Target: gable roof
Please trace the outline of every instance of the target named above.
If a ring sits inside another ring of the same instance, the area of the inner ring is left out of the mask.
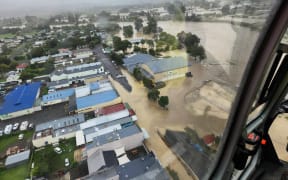
[[[192,65],[188,63],[188,61],[181,57],[171,57],[173,58],[168,58],[155,60],[151,61],[145,63],[154,74],[160,73],[162,72],[169,71],[181,68],[186,67],[190,65]]]

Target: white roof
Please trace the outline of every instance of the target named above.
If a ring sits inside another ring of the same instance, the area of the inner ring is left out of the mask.
[[[147,139],[150,137],[147,131],[145,130],[147,129],[142,128],[141,129],[143,133],[144,138]]]
[[[85,138],[82,130],[78,131],[76,133],[76,145],[79,146],[85,144]]]
[[[117,157],[122,156],[120,155],[126,154],[125,149],[124,151],[124,147],[122,147],[114,150]]]
[[[132,118],[133,121],[137,121],[138,119],[139,118],[135,115],[133,115]]]
[[[90,134],[87,134],[85,137],[87,143],[92,142],[95,137],[106,134],[112,132],[117,129],[118,130],[120,130],[122,128],[120,124],[117,124],[117,125],[106,127],[108,128],[104,128],[100,130]]]
[[[130,161],[127,156],[126,154],[124,155],[119,158],[118,159],[119,165],[122,165],[127,163],[130,162]]]
[[[127,109],[114,113],[107,115],[102,116],[92,119],[80,124],[80,128],[83,130],[91,127],[106,123],[129,116],[129,111]]]

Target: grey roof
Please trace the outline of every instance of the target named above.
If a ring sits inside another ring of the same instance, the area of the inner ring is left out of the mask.
[[[140,53],[133,55],[129,57],[123,59],[123,61],[125,66],[129,66],[138,64],[142,64],[149,61],[155,60],[156,58],[148,54],[145,54]]]
[[[63,80],[48,82],[47,85],[49,87],[53,87],[58,85],[62,85],[69,84],[69,80],[67,79],[61,79]]]
[[[7,157],[5,162],[5,166],[13,165],[13,164],[21,162],[29,159],[30,154],[30,150],[26,150],[28,151],[25,151],[18,153],[14,155],[9,156]]]
[[[54,130],[55,130],[78,124],[85,121],[84,116],[84,114],[79,114],[72,116],[68,116],[63,118],[51,121],[50,121],[36,125],[35,131],[37,132],[40,131],[51,128]]]
[[[96,172],[100,169],[106,165],[103,153],[101,150],[99,150],[95,152],[90,156],[89,156],[87,160],[88,168],[90,174],[94,172]]]
[[[163,72],[177,69],[189,66],[190,65],[187,60],[186,60],[181,57],[171,57],[173,58],[157,59],[159,60],[150,61],[145,63],[150,69],[154,74]]]
[[[64,135],[70,133],[75,132],[79,130],[80,130],[80,125],[78,124],[69,126],[59,129],[54,130],[53,135],[56,137]]]
[[[75,73],[82,72],[90,70],[94,70],[95,68],[95,70],[101,67],[103,65],[99,62],[95,62],[97,63],[84,64],[76,66],[67,67],[63,70],[62,71],[58,70],[53,73],[53,74],[57,75],[66,74],[71,74]]]
[[[115,131],[102,135],[98,136],[93,139],[93,143],[87,145],[86,148],[88,150],[94,148],[96,146],[100,146],[104,144],[118,140],[127,137],[132,136],[132,135],[140,133],[141,131],[138,126],[134,124],[134,125],[129,126],[125,128]]]
[[[101,124],[97,126],[92,126],[94,127],[87,128],[83,130],[84,135],[90,134],[96,132],[95,127],[100,130],[101,129],[105,128],[119,124],[123,124],[125,123],[132,122],[132,118],[130,117],[123,117],[125,118],[118,119],[107,123]]]
[[[157,159],[155,157],[153,153],[149,153],[149,154],[143,157],[134,160],[120,166],[116,167],[116,170],[120,180],[133,179],[137,179],[156,180],[154,179],[161,180],[169,180],[169,176],[167,174],[161,166]]]
[[[116,177],[118,176],[116,171],[115,167],[111,167],[108,169],[106,169],[101,172],[97,172],[97,173],[90,174],[86,177],[85,177],[82,179],[89,180],[105,180],[113,178],[111,177]]]

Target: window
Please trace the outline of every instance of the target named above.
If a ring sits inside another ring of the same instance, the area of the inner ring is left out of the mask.
[[[66,67],[59,67],[53,58],[49,63],[35,63],[18,75],[23,80],[32,79],[36,76],[45,75],[49,72],[57,73],[73,69],[83,77],[84,81],[92,77],[88,77],[83,69],[96,71],[100,87],[94,93],[103,93],[100,97],[90,104],[99,103],[82,111],[77,105],[79,99],[73,94],[69,100],[69,104],[75,108],[75,113],[85,112],[92,114],[93,119],[101,118],[102,127],[86,128],[85,133],[107,136],[109,130],[99,132],[103,127],[107,128],[113,125],[120,133],[124,121],[129,121],[121,116],[121,123],[112,122],[113,117],[105,118],[106,114],[101,112],[99,117],[95,117],[95,108],[120,103],[127,103],[135,112],[138,119],[135,123],[149,134],[149,138],[144,140],[145,148],[153,151],[163,167],[167,169],[171,177],[178,177],[185,180],[197,178],[203,179],[209,171],[217,158],[223,134],[227,125],[228,118],[249,59],[254,52],[254,48],[259,37],[265,28],[278,0],[206,0],[184,1],[135,1],[127,0],[117,1],[113,0],[101,1],[86,0],[82,1],[55,0],[39,2],[35,0],[29,0],[24,4],[18,0],[11,0],[0,7],[0,79],[4,78],[10,69],[14,68],[17,57],[28,62],[33,58],[38,58],[56,55],[60,49],[67,48],[70,55],[79,51],[79,55],[90,55],[79,61],[79,57],[61,57],[67,62],[72,62]],[[79,118],[64,122],[64,126],[79,123],[74,127],[78,131],[82,131]],[[248,119],[247,124],[262,111],[264,105],[253,110]],[[100,84],[106,77],[99,74],[105,71],[109,73],[109,80],[112,85]],[[18,36],[23,36],[25,40],[15,47],[11,48],[12,43]],[[67,116],[66,112],[62,114],[54,112],[44,116],[50,116],[52,121],[61,116]],[[62,153],[71,152],[73,148],[68,138],[63,143],[68,143]],[[46,169],[40,169],[38,176],[48,174],[52,166],[48,165]],[[85,62],[94,62],[102,65],[97,69],[92,69]],[[284,142],[287,135],[282,134],[281,138],[277,136],[272,140]],[[62,80],[76,84],[69,75]],[[52,173],[69,170],[60,166]],[[53,98],[62,97],[62,94],[55,94],[45,98]],[[105,92],[114,90],[112,100]],[[38,122],[49,121],[48,117],[43,118]],[[32,47],[38,41],[43,42],[36,47]],[[63,109],[63,104],[57,104],[58,109]],[[281,122],[285,123],[286,119],[283,115]],[[52,61],[57,69],[49,65]],[[133,132],[123,132],[123,136]],[[282,40],[288,39],[287,33]],[[74,133],[68,133],[69,139]],[[100,137],[98,144],[103,144]],[[85,106],[91,102],[83,102]],[[278,130],[272,128],[271,133]],[[111,122],[104,124],[107,119]],[[86,146],[92,146],[94,142]]]

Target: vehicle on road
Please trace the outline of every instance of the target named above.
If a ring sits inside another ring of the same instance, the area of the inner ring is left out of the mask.
[[[8,124],[10,125],[6,125],[4,130],[4,134],[10,134],[12,130],[12,124]]]
[[[19,123],[16,123],[14,124],[12,129],[14,130],[12,131],[16,131],[19,127]]]
[[[20,131],[28,130],[27,129],[28,125],[28,121],[23,121],[20,126]]]
[[[70,165],[69,160],[68,158],[65,158],[65,167],[69,166]]]

